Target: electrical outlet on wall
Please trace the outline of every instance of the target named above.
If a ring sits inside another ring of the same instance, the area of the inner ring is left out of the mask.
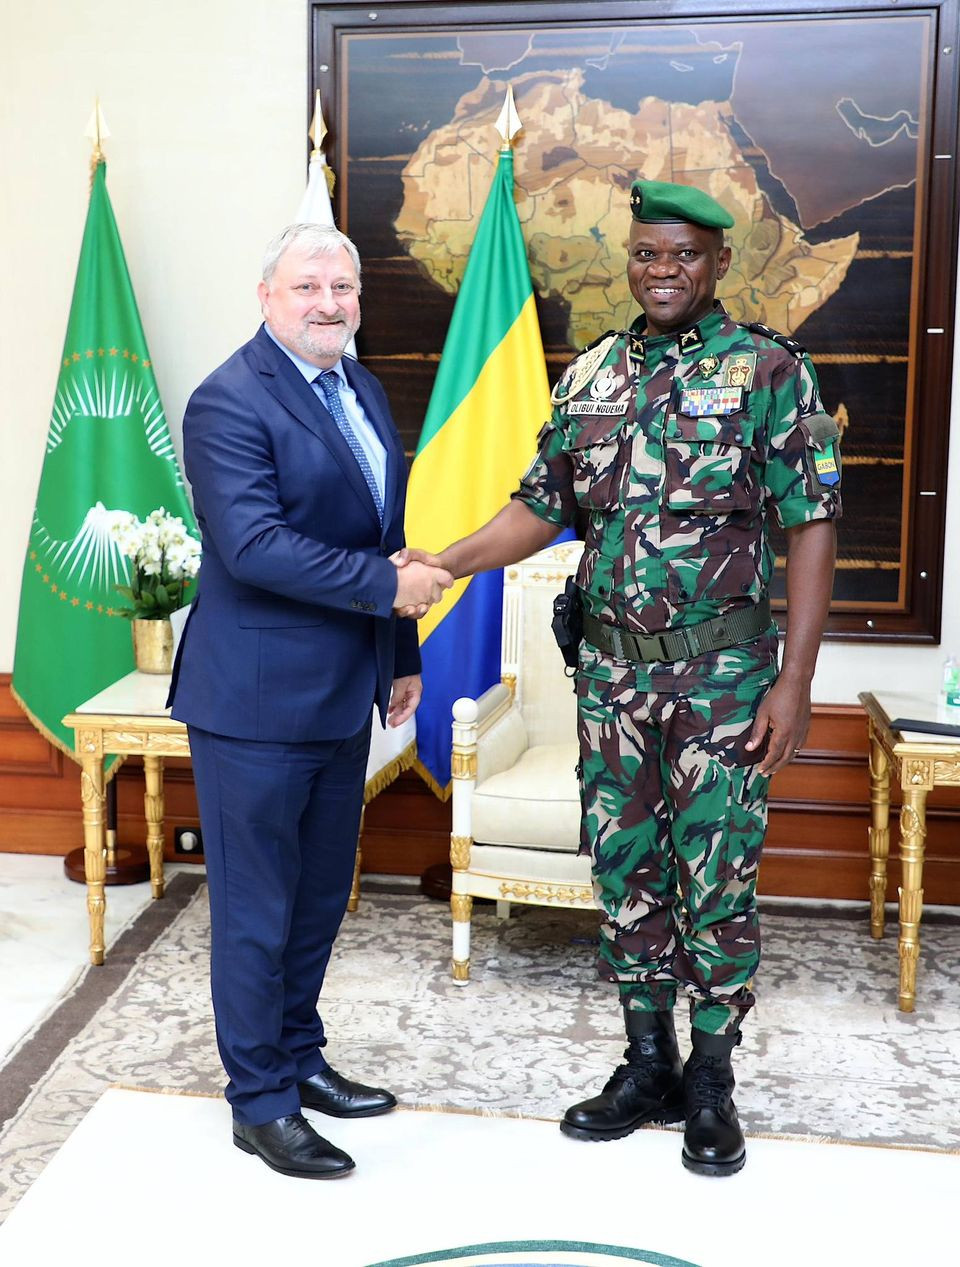
[[[201,830],[199,826],[182,826],[174,828],[174,850],[176,854],[187,856],[203,856],[203,843]]]

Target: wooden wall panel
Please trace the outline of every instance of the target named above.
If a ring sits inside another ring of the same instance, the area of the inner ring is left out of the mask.
[[[0,680],[0,775],[32,775],[55,778],[62,777],[63,754],[51,745],[29,724],[9,689],[9,675],[1,675]]]
[[[859,705],[817,705],[801,758],[775,778],[771,791],[770,820],[760,885],[761,892],[785,896],[867,899],[869,799],[866,722]],[[78,766],[39,736],[18,708],[9,691],[9,676],[0,677],[0,851],[60,855],[82,845]],[[367,807],[362,844],[365,873],[419,875],[429,865],[447,861],[450,807],[435,798],[416,775],[408,772]],[[928,798],[925,902],[960,905],[960,788],[938,789]],[[174,859],[173,828],[199,823],[189,761],[168,760],[165,775],[166,857]],[[118,773],[118,833],[121,843],[140,843],[144,840],[142,767],[138,759],[130,759]],[[888,898],[896,901],[898,879],[897,836],[899,798],[894,787],[891,798],[891,851]]]

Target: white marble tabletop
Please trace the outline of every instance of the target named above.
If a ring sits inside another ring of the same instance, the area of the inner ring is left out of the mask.
[[[874,698],[891,722],[897,719],[910,719],[916,721],[960,726],[960,709],[950,708],[935,697],[893,692],[873,692]],[[951,743],[958,741],[948,736],[916,731],[901,727],[897,731],[906,742]]]
[[[154,717],[168,717],[169,713],[166,702],[171,679],[169,674],[150,674],[134,671],[109,686],[77,707],[75,712],[79,714],[95,714]]]

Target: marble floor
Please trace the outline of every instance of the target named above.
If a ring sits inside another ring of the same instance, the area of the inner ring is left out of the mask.
[[[88,962],[87,953],[89,930],[84,887],[65,878],[62,858],[0,853],[0,1062],[5,1058],[71,987]],[[151,901],[149,882],[108,888],[105,930],[107,947]],[[167,866],[167,877],[187,867]]]

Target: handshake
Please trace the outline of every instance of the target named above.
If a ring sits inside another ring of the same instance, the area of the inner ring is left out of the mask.
[[[453,575],[441,565],[439,557],[418,549],[404,548],[391,555],[390,560],[398,568],[398,584],[394,607],[396,614],[401,617],[418,619],[424,616],[432,605],[440,601],[444,591],[452,587],[454,580]]]

